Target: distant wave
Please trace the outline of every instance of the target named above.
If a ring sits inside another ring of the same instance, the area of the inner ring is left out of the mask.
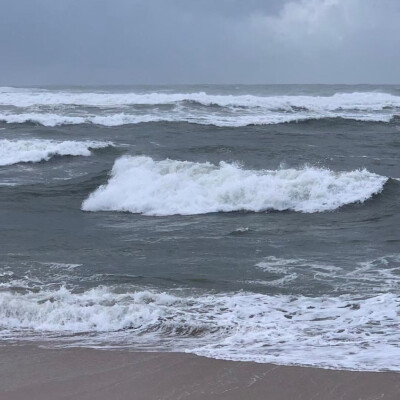
[[[243,127],[253,125],[273,125],[287,123],[340,118],[346,120],[350,120],[370,122],[382,122],[389,123],[392,119],[394,115],[352,115],[348,114],[336,115],[332,115],[328,114],[324,116],[319,115],[279,114],[259,116],[255,115],[218,116],[210,115],[197,116],[173,115],[136,115],[121,113],[109,115],[75,116],[71,116],[48,113],[26,113],[22,114],[0,114],[0,121],[12,124],[32,123],[51,127],[64,125],[92,124],[110,127],[153,122],[182,122],[203,125],[210,125],[218,127]]]
[[[382,190],[387,178],[364,170],[337,173],[326,169],[307,167],[301,169],[257,170],[246,170],[237,165],[222,162],[218,165],[170,160],[157,161],[145,156],[134,157],[124,156],[115,162],[109,182],[98,189],[83,202],[82,209],[86,211],[125,211],[147,215],[201,214],[217,212],[248,211],[258,212],[270,210],[290,210],[310,213],[333,210],[346,204],[364,201]]]
[[[204,105],[216,105],[224,107],[243,107],[250,108],[259,107],[271,110],[281,110],[292,111],[293,107],[310,110],[371,110],[381,110],[388,107],[400,107],[400,97],[385,93],[369,92],[339,93],[329,96],[283,95],[279,96],[233,95],[224,95],[208,94],[204,92],[186,93],[162,93],[158,92],[148,93],[117,93],[109,92],[101,93],[97,92],[55,91],[41,89],[17,89],[1,88],[0,93],[0,105],[11,105],[15,107],[25,107],[45,105],[70,105],[100,107],[116,107],[134,105],[155,105],[180,103],[185,101],[194,102]]]
[[[8,123],[24,123],[31,122],[47,126],[74,124],[96,124],[106,126],[115,126],[153,122],[184,122],[205,125],[236,127],[251,125],[262,125],[286,123],[316,119],[337,118],[365,121],[387,122],[400,113],[400,96],[385,93],[369,92],[337,93],[331,96],[277,95],[264,96],[247,94],[235,95],[209,94],[204,92],[182,93],[167,93],[163,92],[143,93],[91,92],[68,90],[20,89],[0,88],[0,121]]]
[[[22,114],[0,114],[0,121],[8,123],[34,123],[46,126],[52,127],[60,125],[97,124],[95,125],[112,126],[117,126],[142,123],[146,122],[173,121],[173,118],[164,118],[153,116],[138,116],[121,113],[120,114],[106,115],[96,115],[82,117],[80,116],[72,116],[50,113],[24,113]]]
[[[0,142],[0,166],[4,166],[19,163],[47,161],[52,157],[56,155],[63,156],[90,156],[91,152],[90,149],[97,149],[112,146],[112,142],[84,141],[60,141],[36,139],[22,140],[12,140],[2,139]]]

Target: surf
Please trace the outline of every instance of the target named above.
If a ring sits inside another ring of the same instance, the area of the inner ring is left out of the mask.
[[[241,211],[264,212],[272,210],[281,211],[288,210],[307,213],[321,212],[334,210],[344,205],[367,200],[373,195],[381,192],[388,178],[370,172],[364,169],[347,172],[336,172],[326,169],[307,166],[300,169],[248,170],[238,164],[222,162],[218,164],[171,160],[156,161],[146,156],[123,156],[114,163],[109,181],[94,192],[82,203],[83,211],[116,211],[138,213],[149,216],[186,215]]]

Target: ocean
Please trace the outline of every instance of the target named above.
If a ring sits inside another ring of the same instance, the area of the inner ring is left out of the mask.
[[[200,85],[192,86],[165,86],[0,88],[0,345],[32,342],[51,347],[79,346],[140,351],[186,352],[222,359],[369,371],[400,371],[400,86],[346,85]]]

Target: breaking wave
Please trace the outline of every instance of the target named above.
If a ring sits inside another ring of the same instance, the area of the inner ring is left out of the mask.
[[[86,92],[74,90],[56,91],[58,90],[0,88],[0,121],[8,123],[23,123],[32,122],[47,126],[71,124],[95,124],[107,126],[116,126],[149,122],[183,122],[207,125],[233,127],[287,123],[315,119],[338,118],[363,121],[390,122],[400,111],[400,97],[386,93],[368,92],[338,93],[328,96],[284,95],[265,96],[245,94],[236,95],[209,94],[204,92],[184,93],[175,93],[155,92],[151,93],[115,92]]]
[[[223,107],[242,107],[251,108],[258,107],[273,110],[289,110],[296,109],[321,110],[336,110],[340,109],[355,110],[380,110],[390,107],[400,107],[400,96],[385,93],[371,92],[337,93],[331,96],[282,95],[278,96],[234,95],[226,95],[208,94],[204,92],[184,93],[164,93],[160,92],[146,93],[88,92],[70,91],[53,91],[42,89],[20,89],[0,88],[0,105],[11,105],[17,107],[27,107],[41,105],[71,105],[101,107],[118,107],[128,105],[150,105],[173,104],[183,102],[190,102],[205,105],[217,105]]]
[[[119,126],[131,124],[136,124],[148,122],[174,122],[172,118],[152,116],[139,116],[123,114],[82,116],[72,116],[49,113],[25,113],[21,114],[7,114],[9,115],[0,114],[0,121],[8,123],[32,123],[52,127],[62,125],[68,125],[91,124],[107,126],[111,127],[114,126]]]
[[[354,298],[348,295],[336,297],[273,296],[251,293],[202,294],[187,296],[175,292],[167,293],[144,290],[125,292],[108,287],[97,287],[79,293],[63,287],[54,290],[30,291],[0,291],[0,336],[27,339],[40,339],[43,334],[55,338],[83,345],[102,346],[105,337],[107,346],[126,346],[138,349],[154,349],[172,351],[184,351],[215,358],[285,364],[311,365],[329,368],[368,370],[400,370],[400,349],[398,345],[400,338],[398,327],[400,302],[397,296],[389,293],[367,298]]]
[[[19,163],[47,161],[54,156],[91,156],[91,149],[98,149],[114,145],[110,142],[88,141],[61,141],[36,139],[22,140],[12,140],[2,139],[0,142],[0,166],[4,166]]]
[[[220,212],[245,211],[261,212],[271,210],[291,210],[309,213],[333,210],[350,203],[361,202],[382,191],[387,178],[364,170],[357,170],[349,172],[336,172],[326,169],[311,167],[299,169],[258,170],[246,170],[238,165],[222,162],[218,165],[173,160],[155,161],[149,157],[141,156],[137,157],[123,156],[115,162],[108,183],[100,187],[83,202],[82,209],[86,211],[121,211],[158,216],[179,214],[184,215]]]
[[[347,120],[351,120],[369,122],[382,122],[389,123],[392,119],[394,115],[386,115],[376,114],[370,115],[348,114],[341,114],[337,115],[333,114],[320,115],[307,113],[290,115],[277,113],[269,115],[256,115],[216,116],[211,114],[203,115],[184,115],[180,114],[176,115],[136,115],[121,113],[109,115],[73,116],[44,113],[26,113],[22,114],[0,114],[0,121],[8,123],[32,123],[50,127],[65,125],[91,124],[110,127],[139,124],[153,122],[181,122],[202,125],[211,125],[219,127],[243,127],[253,125],[272,125],[295,122],[336,118],[341,118]]]

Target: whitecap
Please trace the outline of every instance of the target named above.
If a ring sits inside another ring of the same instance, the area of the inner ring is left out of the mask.
[[[387,178],[364,170],[358,170],[347,172],[334,172],[328,169],[309,167],[298,169],[256,170],[246,170],[238,165],[222,162],[218,165],[174,160],[154,161],[151,157],[141,156],[137,157],[123,156],[115,162],[108,183],[100,187],[83,202],[82,209],[86,211],[121,211],[158,216],[179,214],[184,215],[239,211],[248,211],[259,212],[271,210],[290,210],[309,213],[333,210],[350,203],[363,202],[382,190]]]
[[[400,107],[400,97],[388,93],[370,92],[337,93],[330,96],[282,95],[263,96],[246,94],[234,95],[209,94],[204,92],[178,93],[163,93],[159,92],[145,93],[127,92],[129,93],[107,92],[57,91],[58,90],[30,89],[1,88],[0,93],[0,105],[18,107],[71,105],[99,107],[117,107],[133,105],[152,105],[173,104],[185,102],[194,102],[205,105],[217,105],[223,107],[235,107],[262,108],[272,110],[283,110],[290,111],[301,108],[315,111],[326,110],[330,111],[339,110],[348,110],[375,111],[395,107]]]
[[[0,142],[0,166],[4,166],[19,163],[47,161],[55,155],[64,156],[91,156],[91,149],[98,149],[114,145],[110,142],[88,141],[62,141],[35,139],[17,140],[1,139]]]

